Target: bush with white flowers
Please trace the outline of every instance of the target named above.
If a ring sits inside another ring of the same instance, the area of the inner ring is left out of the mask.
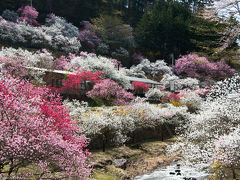
[[[15,67],[16,66],[18,67],[18,71],[20,70],[27,71],[27,74],[30,79],[34,81],[34,83],[39,84],[44,84],[43,78],[45,74],[45,72],[40,69],[35,69],[31,67],[40,68],[45,68],[49,69],[52,67],[54,58],[50,52],[49,52],[45,49],[40,50],[36,52],[30,52],[30,51],[19,48],[17,48],[19,49],[2,47],[0,51],[0,58],[3,58],[8,59],[8,62],[3,62],[0,60],[3,63],[5,63],[4,67],[9,66]],[[21,61],[23,63],[17,63]]]
[[[212,172],[213,176],[217,179],[220,179],[229,177],[229,173],[226,173],[226,169],[231,169],[229,170],[236,174],[236,168],[239,167],[240,159],[240,128],[239,126],[236,128],[230,133],[226,135],[220,136],[215,142],[215,151],[213,161],[213,168]]]
[[[184,161],[190,165],[195,166],[201,165],[202,168],[208,168],[214,165],[216,158],[221,157],[221,150],[219,149],[224,149],[224,145],[218,147],[215,145],[217,141],[219,143],[222,138],[227,139],[224,137],[231,137],[235,130],[238,126],[240,122],[240,109],[239,105],[240,101],[240,98],[229,99],[227,96],[221,96],[223,97],[213,99],[212,101],[206,101],[201,104],[200,109],[197,114],[191,114],[188,121],[180,126],[179,130],[179,134],[184,138],[184,143],[179,145],[181,151],[184,158]],[[238,153],[233,151],[238,150],[239,144],[235,144],[233,143],[229,149],[233,149],[231,150],[231,154]],[[223,159],[225,166],[228,159],[224,159],[225,155],[223,153]],[[227,90],[228,86],[223,89]],[[226,153],[226,157],[230,156]]]
[[[184,91],[179,92],[184,96],[179,100],[179,101],[181,105],[183,105],[187,106],[189,111],[192,112],[196,112],[200,107],[203,100],[199,95],[192,91],[188,90]]]
[[[59,21],[55,21],[55,23],[47,25],[48,26],[35,27],[30,25],[25,22],[20,22],[16,23],[7,21],[3,19],[3,20],[0,21],[0,40],[6,43],[24,46],[26,47],[43,48],[47,48],[55,50],[59,50],[69,52],[78,52],[81,46],[80,42],[72,31],[71,30],[75,28],[73,28],[66,30],[66,28],[71,27],[73,26],[68,25],[70,26],[65,25],[68,23],[61,23]],[[60,19],[63,21],[61,18]]]
[[[68,108],[70,112],[71,117],[76,120],[78,124],[81,128],[83,133],[89,138],[94,141],[97,137],[101,136],[108,137],[112,144],[122,144],[129,140],[131,136],[131,133],[138,129],[150,128],[154,129],[164,124],[178,124],[182,121],[185,121],[185,118],[188,118],[187,107],[175,107],[171,105],[167,107],[163,107],[156,105],[150,104],[142,99],[137,99],[128,106],[97,107],[89,107],[75,100],[72,102],[68,101],[64,101],[64,103]]]
[[[138,77],[146,77],[146,75],[151,75],[153,77],[160,76],[158,75],[170,74],[171,76],[172,72],[172,69],[168,66],[164,60],[157,60],[157,61],[152,63],[147,59],[143,59],[140,64],[139,64],[136,66],[132,66],[130,69],[132,74]]]
[[[51,37],[51,46],[52,48],[57,50],[58,49],[68,52],[74,52],[74,53],[78,52],[81,46],[80,42],[78,39],[78,28],[73,25],[65,20],[66,19],[53,15],[55,14],[52,14],[46,19],[46,23],[42,28],[45,33]]]
[[[197,90],[195,89],[199,88],[199,81],[197,79],[193,78],[189,78],[181,79],[177,76],[169,74],[165,74],[160,82],[161,84],[162,82],[163,86],[165,86],[166,89],[169,89],[170,87],[170,81],[174,81],[176,91],[177,90],[188,89]]]
[[[81,56],[76,56],[75,58],[71,59],[71,65],[75,70],[79,69],[88,71],[93,72],[102,72],[105,77],[113,80],[121,85],[126,89],[131,87],[130,82],[127,78],[125,70],[122,68],[119,69],[115,66],[114,62],[111,61],[111,59],[93,54],[81,53]]]
[[[240,89],[240,76],[237,74],[236,74],[231,78],[229,78],[222,81],[218,81],[216,84],[211,87],[211,91],[208,94],[206,98],[211,101],[211,100],[215,100],[214,99],[227,96],[228,94],[237,93]]]
[[[160,89],[156,88],[150,88],[145,94],[145,95],[148,99],[152,99],[161,100],[161,99],[164,95],[164,91],[163,93]]]
[[[54,58],[52,54],[48,51],[45,49],[40,50],[36,52],[31,52],[27,50],[20,48],[17,49],[10,47],[11,48],[3,47],[0,50],[0,56],[2,57],[6,57],[12,59],[19,59],[23,60],[26,64],[26,65],[30,67],[47,68],[51,68],[53,63]]]

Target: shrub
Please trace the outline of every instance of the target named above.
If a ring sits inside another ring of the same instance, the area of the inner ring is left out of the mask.
[[[66,19],[53,15],[55,14],[50,14],[46,19],[46,25],[42,27],[44,32],[48,35],[51,36],[51,47],[54,49],[59,49],[67,52],[71,52],[75,53],[78,52],[81,46],[81,45],[78,39],[78,28],[73,25],[65,20]]]
[[[155,130],[160,127],[165,123],[170,124],[177,124],[181,121],[187,119],[186,107],[175,107],[171,105],[167,107],[163,107],[154,105],[144,101],[145,100],[137,98],[126,106],[93,107],[89,107],[83,102],[76,101],[72,102],[68,101],[63,101],[68,108],[72,117],[76,120],[78,124],[82,129],[87,138],[90,138],[90,141],[94,143],[94,140],[101,138],[103,144],[108,142],[112,146],[122,144],[126,144],[129,140],[133,140],[134,136],[133,135],[134,131],[142,130],[151,128]]]
[[[115,51],[111,53],[112,57],[115,58],[120,59],[127,58],[129,55],[128,51],[124,48],[123,47],[119,47],[121,48],[115,50]]]
[[[233,167],[238,164],[239,155],[237,155],[239,151],[239,138],[236,133],[240,133],[238,129],[240,120],[239,117],[240,116],[239,107],[240,98],[229,99],[226,95],[215,98],[210,101],[203,101],[199,107],[199,111],[195,114],[191,114],[187,123],[181,125],[179,129],[179,133],[185,140],[178,144],[181,151],[186,164],[197,167],[200,169],[205,168],[209,168],[217,161],[223,162],[222,166],[226,165],[227,166],[232,165]],[[227,90],[227,95],[229,92]]]
[[[126,74],[125,69],[121,68],[118,70],[117,66],[116,68],[116,63],[112,61],[113,60],[105,57],[99,56],[98,56],[95,54],[89,54],[82,52],[81,52],[80,56],[76,56],[75,58],[71,59],[71,65],[73,68],[73,70],[79,69],[88,71],[93,72],[102,72],[103,76],[106,78],[110,78],[119,84],[126,89],[130,88],[131,87],[130,82],[127,77]]]
[[[198,55],[194,54],[188,54],[190,55],[183,56],[177,60],[174,68],[177,74],[188,75],[186,76],[197,78],[219,78],[217,79],[232,76],[235,72],[235,70],[230,68],[231,67],[227,65],[224,60],[222,60],[219,62],[215,63],[209,62],[207,58],[203,57],[199,57]]]
[[[152,89],[149,89],[145,95],[147,98],[152,99],[161,100],[161,99],[164,95],[164,94],[160,89],[154,88],[150,88]]]
[[[2,64],[1,71],[6,74],[10,74],[15,77],[24,77],[28,74],[25,68],[24,67],[26,66],[26,62],[22,61],[24,60],[18,59],[12,59],[4,57],[1,57],[0,55],[0,64]]]
[[[77,37],[70,38],[63,36],[63,32],[59,31],[62,29],[61,24],[54,25],[49,27],[47,26],[38,27],[34,27],[23,22],[15,23],[5,21],[7,20],[4,20],[0,21],[0,39],[4,41],[6,43],[20,45],[25,47],[46,48],[46,47],[50,49],[59,50],[69,52],[78,52],[81,45],[79,41],[78,42]]]
[[[38,26],[40,25],[36,20],[38,16],[39,13],[38,12],[34,7],[29,6],[25,6],[25,7],[20,8],[16,11],[20,13],[20,15],[18,19],[18,21],[24,21],[31,25],[35,25]]]
[[[76,96],[80,97],[81,95],[80,89],[81,91],[82,89],[84,93],[85,92],[89,89],[88,85],[93,86],[93,84],[102,82],[102,78],[101,77],[102,73],[100,72],[90,73],[92,72],[86,71],[81,71],[83,72],[78,71],[76,74],[72,74],[68,75],[66,80],[64,80],[64,86],[59,89],[61,93],[62,92],[65,92],[76,95]]]
[[[132,84],[133,85],[133,89],[136,94],[142,94],[148,91],[149,89],[149,88],[148,84],[147,84],[143,82],[134,81]]]
[[[45,68],[49,69],[52,68],[53,63],[53,59],[54,59],[51,53],[50,53],[45,49],[40,50],[36,52],[30,52],[26,50],[24,50],[20,48],[16,49],[12,48],[2,48],[0,51],[0,58],[2,58],[1,62],[5,63],[4,67],[3,65],[4,70],[16,77],[16,76],[23,77],[27,75],[28,80],[30,78],[32,83],[37,84],[44,84],[43,78],[45,74],[45,72],[41,70],[37,70],[33,68]]]
[[[68,22],[62,17],[57,16],[54,14],[49,14],[46,19],[46,26],[49,27],[53,28],[56,30],[54,31],[48,32],[53,35],[51,36],[56,36],[60,34],[65,37],[70,38],[77,38],[79,32],[77,27],[72,24]]]
[[[19,48],[17,49],[13,48],[9,48],[3,47],[0,51],[0,56],[5,57],[11,59],[17,60],[18,59],[24,61],[24,64],[25,62],[26,66],[31,67],[45,68],[49,69],[52,68],[53,60],[54,58],[50,52],[45,49],[39,50],[35,52],[30,52],[30,51]]]
[[[159,76],[163,76],[165,74],[172,74],[172,70],[171,69],[166,63],[164,60],[157,60],[157,61],[152,63],[147,59],[143,59],[140,64],[139,64],[136,66],[132,66],[130,69],[133,74],[134,75],[140,77],[145,77],[150,75],[153,78],[158,78]],[[158,80],[162,80],[160,79],[155,79]]]
[[[216,82],[216,84],[212,86],[210,91],[207,95],[206,98],[208,101],[212,101],[219,98],[227,98],[225,97],[229,95],[227,94],[230,94],[238,92],[240,88],[240,76],[237,74],[235,74],[232,78],[224,79],[226,80]]]
[[[80,130],[71,119],[66,109],[61,103],[61,99],[58,95],[51,93],[50,89],[43,87],[37,87],[26,81],[22,81],[8,77],[0,76],[0,110],[1,114],[0,129],[0,177],[4,179],[12,179],[14,176],[22,179],[21,173],[27,176],[29,172],[32,179],[49,178],[49,175],[54,176],[54,171],[60,171],[58,177],[70,177],[75,176],[81,179],[89,175],[91,170],[87,159],[89,155],[88,151],[84,150],[88,143],[86,141],[84,136],[79,136]],[[32,173],[32,168],[37,166],[39,170],[36,174]],[[24,168],[24,170],[19,169]]]
[[[168,74],[165,74],[160,82],[161,83],[162,83],[165,88],[168,89],[170,88],[170,81],[174,81],[175,86],[175,90],[189,89],[196,90],[198,87],[199,89],[199,80],[198,80],[194,78],[187,78],[181,79],[177,76]]]
[[[140,62],[144,59],[145,59],[147,58],[143,58],[145,57],[140,54],[134,53],[132,56],[133,62],[136,64],[142,63]]]
[[[233,129],[235,130],[227,135],[223,135],[218,138],[214,143],[216,151],[215,150],[213,161],[213,168],[211,172],[211,176],[217,179],[225,178],[229,177],[229,171],[232,172],[233,176],[231,177],[235,178],[237,174],[236,175],[236,170],[239,165],[240,155],[239,156],[240,144],[240,131],[239,127]]]
[[[16,22],[18,18],[18,14],[15,12],[7,9],[3,11],[2,16],[4,19],[9,21]]]
[[[63,56],[58,57],[60,58],[55,59],[53,65],[53,69],[62,70],[69,70],[71,68],[71,64],[70,63],[71,59],[69,57]]]
[[[180,94],[182,94],[183,98],[182,96],[181,99],[178,101],[182,104],[180,105],[184,105],[187,106],[189,111],[192,113],[198,112],[196,111],[199,110],[202,102],[203,101],[201,97],[195,92],[197,91],[193,92],[195,91],[181,91]]]
[[[100,43],[97,48],[97,52],[102,55],[109,55],[110,48],[109,45],[108,45],[104,43]]]
[[[99,102],[99,101],[105,104],[109,105],[116,104],[114,105],[128,104],[134,97],[132,93],[127,92],[120,86],[115,82],[111,80],[107,79],[100,83],[94,85],[93,89],[87,93],[87,95],[96,101]]]
[[[82,45],[84,50],[88,51],[95,52],[95,48],[97,48],[97,47],[100,43],[100,39],[97,37],[95,33],[91,31],[91,26],[92,26],[90,22],[86,21],[82,21],[81,24],[83,26],[80,30],[78,36],[79,39]]]

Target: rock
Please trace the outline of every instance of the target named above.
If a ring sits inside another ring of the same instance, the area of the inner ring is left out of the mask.
[[[175,170],[175,172],[180,173],[181,172],[179,168],[178,170]]]
[[[127,160],[125,159],[117,159],[113,160],[113,165],[118,168],[125,169],[126,169]]]

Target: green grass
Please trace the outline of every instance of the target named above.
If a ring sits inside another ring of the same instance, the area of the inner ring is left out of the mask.
[[[93,178],[97,180],[117,180],[118,178],[119,177],[109,174],[108,174],[99,170],[95,170],[95,172],[93,172]]]

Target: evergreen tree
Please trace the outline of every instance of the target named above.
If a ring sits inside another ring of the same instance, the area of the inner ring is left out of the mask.
[[[169,54],[173,53],[177,55],[182,54],[191,49],[192,45],[190,41],[191,36],[190,29],[189,25],[192,18],[192,14],[186,5],[179,2],[173,1],[166,1],[162,0],[156,3],[152,9],[148,9],[144,14],[142,18],[138,24],[136,30],[136,40],[141,48],[149,55],[151,55],[154,59],[159,58],[164,58],[169,57]],[[150,53],[148,52],[153,51]]]

